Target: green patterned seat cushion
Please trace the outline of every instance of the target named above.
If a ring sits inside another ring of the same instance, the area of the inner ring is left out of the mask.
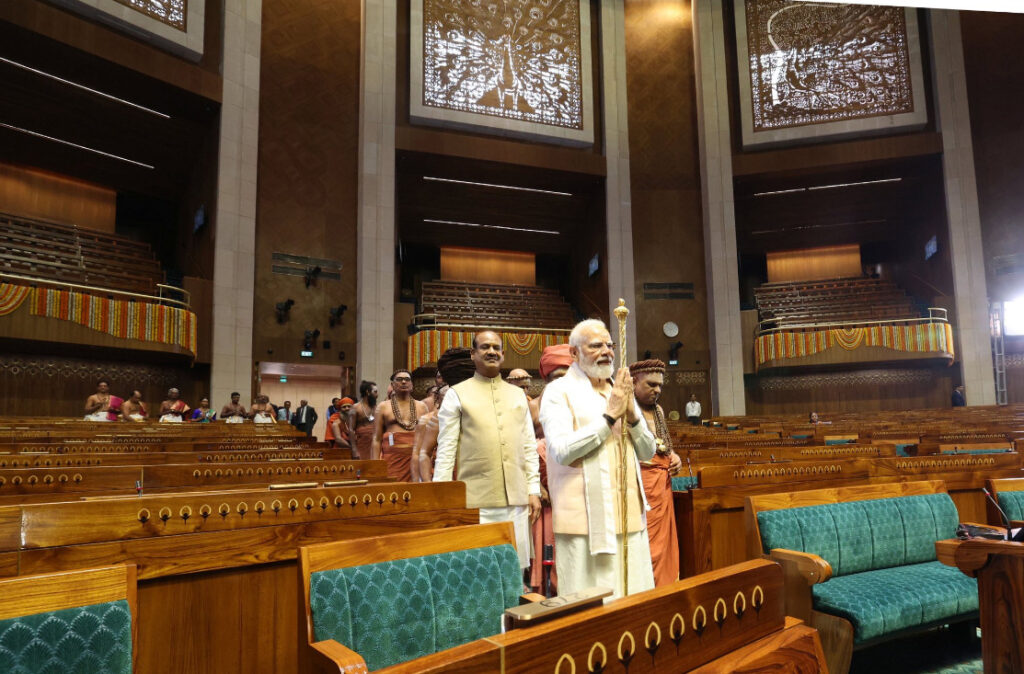
[[[502,611],[517,604],[522,588],[521,572],[516,551],[510,544],[456,551],[421,557],[311,573],[310,600],[316,641],[333,639],[359,653],[372,671],[499,633]]]
[[[671,487],[672,491],[686,491],[697,486],[698,480],[696,476],[680,476],[680,477],[671,477]]]
[[[825,445],[834,445],[849,444],[853,444],[857,441],[854,439],[832,439],[828,440],[825,440]]]
[[[0,671],[9,674],[130,674],[132,670],[132,642],[130,609],[126,600],[110,602],[0,620]]]
[[[850,620],[854,628],[854,640],[857,644],[901,630],[964,617],[978,610],[977,581],[966,576],[956,568],[934,561],[846,575],[812,586],[814,609]]]
[[[998,493],[998,502],[1001,507],[1009,518],[1013,520],[1024,520],[1024,491],[1002,491]]]
[[[934,541],[953,537],[959,520],[956,508],[947,493],[931,494],[820,505],[758,512],[757,516],[764,552],[779,548],[817,554],[830,563],[834,576],[849,575],[865,571],[936,560]]]

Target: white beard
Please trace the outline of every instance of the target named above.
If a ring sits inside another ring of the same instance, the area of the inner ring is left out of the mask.
[[[589,377],[595,379],[604,380],[611,378],[613,373],[614,368],[613,364],[599,364],[595,362],[585,362],[581,359],[579,364],[582,371]]]

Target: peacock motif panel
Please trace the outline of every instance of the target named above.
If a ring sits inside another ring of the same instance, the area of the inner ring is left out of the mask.
[[[593,131],[590,119],[590,38],[589,3],[578,0],[413,0],[411,15],[411,115],[415,121],[433,124],[493,128],[497,133],[528,136],[575,144],[593,143]]]

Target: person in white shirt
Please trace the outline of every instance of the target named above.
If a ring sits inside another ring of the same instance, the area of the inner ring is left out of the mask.
[[[556,568],[560,594],[568,594],[593,586],[612,587],[616,598],[655,587],[645,517],[646,507],[638,460],[649,460],[655,455],[655,438],[643,420],[642,412],[633,395],[632,378],[627,367],[614,372],[614,345],[603,322],[591,319],[579,323],[569,336],[570,352],[574,361],[565,376],[545,386],[539,415],[547,445],[548,484],[552,505]],[[626,426],[626,438],[622,439],[622,424]],[[624,497],[626,505],[624,516],[621,510]],[[628,565],[627,579],[622,578]]]
[[[690,399],[685,406],[685,415],[692,425],[700,425],[701,421],[701,413],[702,411],[701,404],[697,401],[696,394],[691,394]]]
[[[530,526],[541,513],[539,463],[533,426],[527,399],[519,388],[501,379],[500,368],[504,359],[501,337],[493,331],[483,331],[474,335],[472,357],[476,372],[472,377],[452,386],[445,396],[438,413],[439,428],[433,482],[452,481],[454,465],[458,465],[458,480],[466,483],[467,507],[480,509],[480,523],[506,521],[513,523],[520,566],[525,569],[530,565]]]

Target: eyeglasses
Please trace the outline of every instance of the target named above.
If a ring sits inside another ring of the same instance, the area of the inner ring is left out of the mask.
[[[397,383],[401,383],[410,382],[413,380],[411,378],[407,377],[397,377],[393,380]]]

